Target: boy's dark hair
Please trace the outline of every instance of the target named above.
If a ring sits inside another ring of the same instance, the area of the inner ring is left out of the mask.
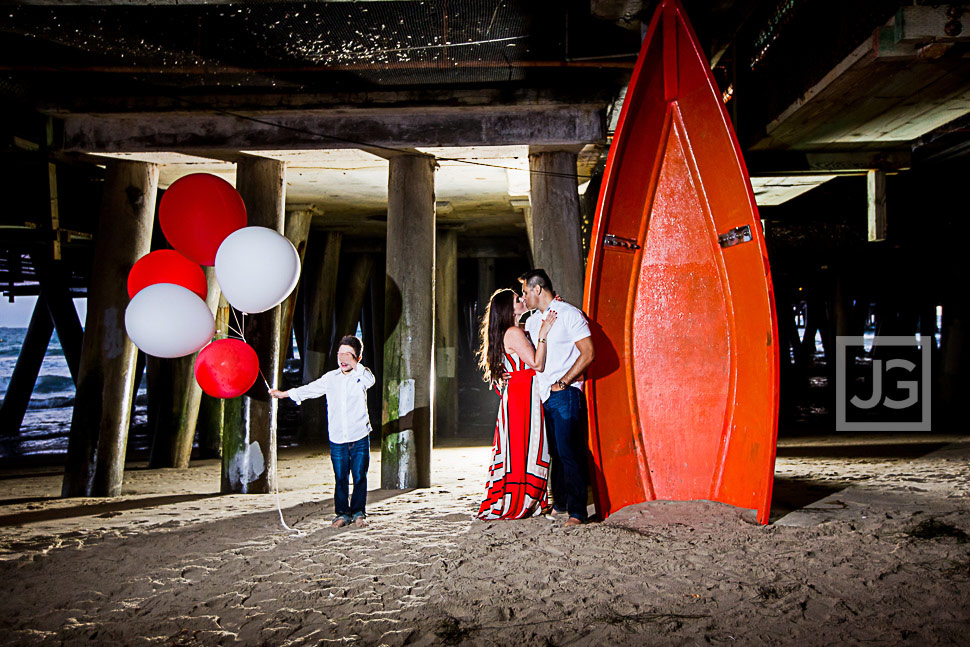
[[[537,285],[550,293],[555,294],[551,280],[543,269],[533,269],[524,273],[518,277],[519,282],[530,288],[534,287]]]
[[[349,335],[341,338],[338,344],[338,348],[343,345],[351,346],[355,351],[355,355],[358,359],[362,357],[363,343],[357,336]]]

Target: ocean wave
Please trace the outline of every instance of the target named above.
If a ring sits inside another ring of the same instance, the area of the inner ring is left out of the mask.
[[[28,406],[28,410],[51,409],[66,407],[73,407],[75,398],[72,396],[54,396],[54,397],[30,399]]]
[[[27,330],[26,328],[18,328],[0,327],[0,358],[18,357],[22,347]],[[46,357],[63,357],[63,350],[56,332],[52,336],[47,348],[46,353]]]
[[[75,389],[74,382],[70,376],[43,374],[38,377],[33,390],[33,394],[72,394]]]

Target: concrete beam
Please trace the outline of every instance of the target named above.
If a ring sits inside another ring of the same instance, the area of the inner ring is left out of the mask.
[[[367,148],[378,146],[407,149],[415,147],[509,145],[523,144],[564,146],[600,142],[605,138],[604,111],[598,106],[510,106],[473,108],[429,108],[389,110],[317,111],[234,114],[190,113],[142,113],[70,115],[64,118],[64,150],[68,152],[130,152],[234,150]]]
[[[886,175],[883,171],[874,170],[867,173],[868,203],[868,240],[872,242],[881,241],[887,239],[886,192]]]

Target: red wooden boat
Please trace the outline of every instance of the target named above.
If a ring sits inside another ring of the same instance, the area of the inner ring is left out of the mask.
[[[720,95],[682,6],[675,0],[663,0],[650,23],[623,106],[603,177],[587,269],[584,307],[594,325],[597,360],[590,369],[587,389],[593,486],[598,514],[604,517],[627,505],[650,500],[712,500],[756,510],[759,522],[767,523],[772,488],[777,430],[778,392],[777,328],[767,256],[749,177]]]

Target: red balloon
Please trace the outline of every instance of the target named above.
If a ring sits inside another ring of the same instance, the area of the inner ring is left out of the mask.
[[[243,394],[251,388],[259,374],[258,358],[254,349],[239,339],[220,339],[211,343],[201,350],[195,362],[194,370],[197,381],[205,393],[213,397],[232,398]]]
[[[202,265],[213,266],[218,247],[229,234],[247,225],[246,209],[242,198],[233,186],[221,178],[210,174],[199,173],[185,176],[176,181],[164,192],[159,205],[159,219],[162,230],[169,243],[177,250],[190,259]]]
[[[204,301],[207,296],[207,284],[205,275],[200,265],[191,261],[176,251],[172,250],[156,250],[139,259],[133,266],[128,275],[127,287],[129,298],[133,298],[139,291],[148,286],[160,283],[169,283],[183,286],[196,294]]]

